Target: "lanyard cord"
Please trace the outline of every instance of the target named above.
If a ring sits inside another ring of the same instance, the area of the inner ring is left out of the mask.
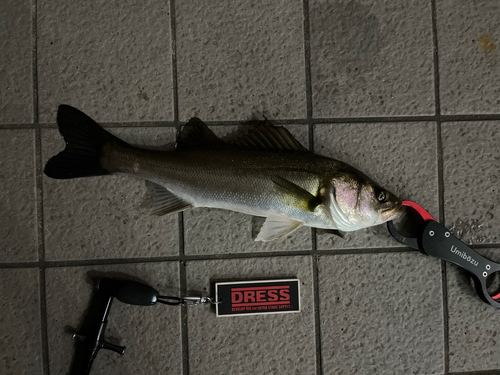
[[[169,305],[180,305],[184,304],[184,299],[179,297],[165,296],[158,296],[157,302]]]

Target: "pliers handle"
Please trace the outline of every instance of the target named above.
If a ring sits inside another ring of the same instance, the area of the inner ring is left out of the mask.
[[[449,230],[441,225],[424,209],[419,205],[414,202],[408,201],[403,201],[402,204],[414,212],[421,218],[423,222],[417,233],[416,237],[407,237],[397,231],[392,221],[388,221],[388,229],[391,235],[399,242],[412,248],[420,250],[423,254],[454,263],[468,272],[473,279],[476,291],[479,297],[485,302],[497,308],[500,308],[500,295],[499,290],[491,294],[488,290],[487,283],[494,273],[500,271],[500,264],[491,261],[485,258],[474,250],[452,235]]]

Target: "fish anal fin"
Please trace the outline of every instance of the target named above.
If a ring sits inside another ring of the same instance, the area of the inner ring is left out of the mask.
[[[280,192],[286,196],[286,203],[294,207],[301,209],[305,211],[313,212],[316,208],[316,207],[322,203],[321,198],[315,196],[301,187],[294,183],[284,178],[276,176],[271,179],[275,184],[275,186]]]
[[[152,182],[146,181],[147,188],[150,190],[153,196],[153,206],[151,210],[152,215],[162,216],[170,213],[179,212],[192,207],[192,204],[189,203],[178,197],[168,190],[162,186]]]
[[[269,241],[278,240],[282,238],[291,233],[302,226],[304,224],[299,221],[291,219],[283,215],[275,214],[270,214],[261,228],[259,233],[255,240],[256,241]]]
[[[182,129],[178,140],[176,146],[177,149],[210,145],[211,146],[227,146],[226,142],[222,140],[213,133],[204,122],[197,118],[191,118],[188,123],[186,123]]]

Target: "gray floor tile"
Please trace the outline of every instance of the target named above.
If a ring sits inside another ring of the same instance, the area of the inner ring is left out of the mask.
[[[349,255],[322,256],[319,260],[319,284],[323,372],[327,374],[350,374],[354,373],[373,374],[444,374],[444,330],[443,323],[440,262],[415,252],[403,253]]]
[[[500,369],[500,346],[496,337],[500,332],[498,325],[500,317],[500,310],[488,305],[481,301],[475,292],[469,276],[461,269],[453,265],[447,265],[449,329],[449,370],[458,372]],[[487,258],[500,263],[500,249],[478,249],[477,251]]]
[[[37,238],[35,183],[34,142],[34,130],[0,130],[0,210],[3,214],[0,217],[0,262],[36,261],[38,257]]]
[[[0,4],[0,116],[0,123],[28,123],[33,121],[33,89],[32,84],[33,80],[32,65],[32,40],[31,1],[27,0],[18,1],[14,0],[3,0]]]
[[[144,257],[178,255],[178,230],[177,215],[155,216],[149,214],[150,208],[145,182],[128,176],[108,176],[69,180],[53,180],[44,175],[43,179],[44,189],[44,219],[46,260]],[[112,132],[126,141],[138,145],[161,146],[175,140],[175,128],[135,128],[133,129],[113,129]],[[64,142],[55,130],[44,130],[42,135],[43,157],[44,164],[52,156],[64,148]]]
[[[218,318],[209,306],[186,308],[188,347],[183,346],[182,308],[171,306],[137,307],[114,302],[106,337],[128,347],[124,357],[103,350],[95,363],[93,374],[183,373],[183,355],[188,355],[190,374],[315,374],[320,363],[322,374],[468,374],[499,373],[498,311],[480,301],[465,274],[453,265],[446,265],[448,308],[443,311],[441,262],[414,252],[364,253],[354,249],[401,247],[388,233],[385,225],[346,234],[345,240],[303,228],[280,242],[262,243],[253,241],[263,219],[229,211],[201,208],[185,211],[181,225],[177,214],[160,217],[150,216],[151,199],[143,181],[123,176],[58,181],[42,176],[43,207],[37,212],[35,128],[29,130],[36,114],[41,123],[43,164],[65,146],[56,129],[44,125],[55,123],[58,104],[73,104],[101,122],[139,122],[136,128],[111,128],[113,132],[136,144],[160,147],[175,139],[175,128],[141,127],[143,121],[173,121],[176,100],[181,122],[195,115],[207,121],[236,121],[263,118],[299,121],[307,116],[309,94],[314,118],[435,115],[434,36],[437,40],[441,115],[499,113],[499,5],[494,1],[413,0],[402,2],[366,0],[194,1],[166,1],[84,2],[5,0],[0,3],[0,129],[0,266],[0,374],[43,374],[42,326],[47,318],[49,374],[65,374],[70,366],[74,344],[67,329],[79,327],[93,290],[86,278],[87,271],[123,272],[147,281],[164,294],[178,295],[181,283],[179,266],[185,264],[187,289],[209,294],[213,280],[298,276],[302,283],[302,313]],[[402,198],[416,201],[438,219],[439,203],[443,204],[446,226],[465,242],[480,245],[479,252],[500,263],[499,121],[458,121],[441,123],[443,186],[438,186],[439,155],[436,123],[398,122],[396,117],[389,123],[315,124],[309,140],[309,125],[286,125],[305,146],[314,145],[315,152],[350,163]],[[315,320],[312,256],[285,256],[286,251],[307,251],[319,248],[319,321]],[[40,316],[39,268],[12,268],[13,262],[38,262],[45,269],[47,317]],[[108,265],[108,259],[145,258],[145,264]],[[149,257],[176,257],[180,262],[148,263]],[[95,266],[67,267],[70,260],[90,260]],[[245,254],[279,251],[272,257],[246,258]],[[236,127],[218,125],[213,127],[218,136]],[[437,34],[433,35],[432,10],[435,5]],[[38,228],[43,228],[44,243],[38,244]],[[38,259],[38,246],[44,247],[44,259]]]
[[[436,132],[435,123],[376,123],[372,124],[327,124],[315,125],[314,132],[314,148],[317,153],[343,161],[355,167],[372,178],[378,183],[401,198],[415,201],[427,209],[434,217],[438,218],[438,197]],[[335,236],[327,234],[318,236],[318,249],[366,248],[402,246],[389,235],[385,225],[382,225],[344,234],[346,239],[341,239]]]
[[[445,214],[446,226],[458,237],[467,243],[500,243],[499,231],[500,223],[500,190],[498,185],[500,172],[500,150],[498,146],[500,142],[500,122],[447,123],[442,125],[444,190]]]
[[[311,250],[312,246],[311,237],[311,229],[307,227],[301,228],[281,240],[267,242],[253,241],[265,219],[230,211],[205,208],[198,208],[191,211],[185,211],[184,215],[185,231],[185,255],[198,255],[279,251],[304,250]]]
[[[195,307],[188,309],[188,323],[190,374],[315,374],[316,359],[315,354],[315,336],[313,302],[312,266],[310,257],[282,257],[270,258],[200,261],[187,262],[187,290],[209,293],[211,281],[226,279],[236,279],[298,277],[300,281],[302,311],[298,313],[218,318],[205,306]]]
[[[497,46],[500,40],[500,21],[497,16],[500,10],[500,5],[495,1],[437,0],[437,33],[438,39],[441,113],[448,114],[499,113],[500,105],[500,88],[497,83],[500,79],[500,64],[498,63]]]
[[[232,253],[297,250],[310,250],[312,246],[310,229],[306,227],[298,230],[280,241],[262,242],[253,241],[265,219],[225,210],[202,208],[196,208],[192,210],[187,210],[184,214],[185,242],[185,255],[192,255]],[[304,147],[308,147],[308,127],[301,125],[289,125],[285,126]],[[243,127],[230,126],[228,127],[210,127],[218,137],[232,137],[242,133]]]
[[[180,374],[182,363],[180,323],[180,307],[157,304],[153,306],[133,306],[114,300],[109,316],[105,338],[110,342],[127,347],[123,357],[108,350],[100,350],[92,369],[92,375],[105,374],[136,374],[151,373]],[[58,268],[51,268],[46,271],[47,293],[47,314],[50,374],[66,374],[71,365],[74,347],[69,331],[79,328],[91,299],[93,285],[87,281],[87,271],[97,271],[100,277],[114,277],[123,273],[149,284],[163,294],[177,296],[179,291],[178,264],[173,262],[168,263]]]
[[[54,122],[58,104],[72,104],[83,110],[93,110],[97,121],[173,120],[172,77],[169,2],[155,0],[138,1],[128,0],[117,3],[101,1],[92,3],[82,2],[69,4],[63,1],[38,2],[37,12],[38,22],[38,87],[40,122]]]
[[[424,0],[414,0],[407,2],[352,1],[348,2],[311,0],[309,4],[311,43],[311,68],[314,117],[341,117],[397,115],[424,115],[434,114],[433,48],[431,21],[431,2]]]
[[[1,269],[0,274],[0,296],[1,300],[0,309],[0,374],[42,374],[42,356],[39,301],[39,292],[38,269]]]
[[[248,119],[252,117],[265,115],[269,118],[302,118],[306,117],[303,15],[302,10],[303,6],[302,1],[268,1],[256,3],[244,1],[236,1],[224,0],[216,2],[206,0],[176,2],[177,51],[180,119],[186,120],[190,117],[197,116],[204,120],[223,120]]]

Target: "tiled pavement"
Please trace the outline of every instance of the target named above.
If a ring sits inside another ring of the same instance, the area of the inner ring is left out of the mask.
[[[102,351],[94,364],[94,374],[500,374],[500,312],[478,301],[466,276],[455,267],[399,246],[381,226],[348,234],[344,240],[304,228],[279,243],[252,243],[253,219],[247,215],[203,208],[159,218],[148,216],[144,183],[128,177],[107,177],[68,181],[50,180],[41,173],[46,159],[65,146],[54,127],[57,104],[66,103],[79,108],[131,143],[160,146],[174,141],[180,126],[193,115],[206,120],[219,135],[250,119],[266,117],[287,127],[300,141],[318,153],[340,159],[361,169],[401,197],[419,202],[457,235],[489,258],[500,263],[500,94],[500,58],[496,46],[500,41],[499,2],[494,0],[327,1],[323,0],[228,1],[110,1],[2,0],[0,10],[0,374],[66,374],[74,348],[67,327],[78,327],[92,292],[86,280],[88,271],[128,273],[149,283],[164,293],[183,293],[186,289],[209,293],[213,279],[296,276],[301,280],[303,311],[299,314],[217,319],[208,306],[185,308],[158,306],[147,308],[114,304],[107,334],[128,348],[124,356]]]

